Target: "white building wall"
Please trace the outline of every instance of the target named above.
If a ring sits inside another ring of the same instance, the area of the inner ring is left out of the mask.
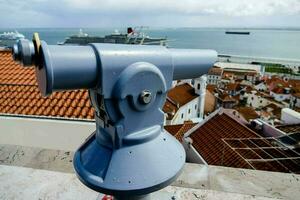
[[[283,108],[281,111],[281,120],[286,124],[296,124],[300,123],[300,113],[288,108]]]
[[[278,94],[271,91],[270,94],[273,98],[274,97],[275,100],[279,102],[283,101],[287,99],[291,99],[290,98],[291,95],[289,94]]]
[[[178,110],[171,121],[172,122],[168,122],[165,124],[170,125],[183,124],[184,122],[185,121],[192,120],[192,119],[197,117],[198,104],[199,98],[199,96],[188,103],[178,109]]]
[[[202,157],[192,145],[191,142],[192,142],[191,138],[187,137],[188,138],[184,138],[182,144],[185,150],[186,154],[186,161],[192,163],[203,164],[207,164],[205,160]]]
[[[221,76],[215,75],[207,75],[207,83],[213,85],[218,85],[219,81],[221,80]]]
[[[250,107],[257,108],[263,107],[269,104],[269,101],[266,99],[253,93],[249,93],[247,96],[247,103]]]
[[[266,91],[267,89],[267,87],[265,83],[262,82],[260,83],[259,84],[254,86],[255,89],[259,91]]]

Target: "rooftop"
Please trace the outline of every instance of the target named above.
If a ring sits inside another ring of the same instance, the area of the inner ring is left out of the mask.
[[[224,92],[220,94],[219,93],[218,99],[219,99],[224,102],[237,102],[237,100],[230,95],[225,92]]]
[[[94,119],[94,110],[90,103],[87,90],[78,90],[67,92],[54,92],[50,97],[42,97],[38,89],[37,83],[35,79],[35,75],[34,68],[25,68],[13,61],[10,51],[0,51],[0,114],[33,116],[46,117],[68,118],[83,119]]]
[[[184,83],[176,86],[169,91],[167,95],[168,96],[166,100],[165,104],[163,108],[163,111],[168,114],[168,120],[169,118],[170,120],[180,107],[188,103],[199,96],[199,95],[196,94],[194,89],[190,84],[186,83]]]
[[[236,107],[235,109],[248,121],[254,119],[259,118],[259,116],[255,110],[253,109],[255,108],[249,107]]]
[[[210,75],[212,75],[221,76],[223,72],[223,69],[219,67],[214,67],[210,68],[210,69],[207,74]]]
[[[198,125],[185,135],[192,139],[192,145],[209,165],[216,165],[241,168],[249,168],[261,170],[288,172],[300,173],[300,155],[299,153],[285,147],[280,147],[276,145],[278,141],[274,138],[264,138],[259,135],[224,112],[223,109],[218,110],[202,123]]]
[[[177,139],[180,141],[182,141],[184,134],[196,125],[197,124],[190,122],[192,121],[188,121],[183,124],[175,125],[168,125],[164,127],[165,129]]]
[[[213,93],[217,86],[215,85],[209,84],[208,83],[206,88],[209,92]]]
[[[290,125],[282,125],[276,126],[276,128],[282,131],[287,134],[294,133],[300,133],[300,124],[292,124]]]
[[[261,65],[249,64],[234,63],[222,62],[218,62],[214,64],[216,65],[215,66],[219,67],[223,69],[225,69],[229,71],[231,70],[235,70],[248,69],[243,71],[247,72],[246,71],[252,72],[255,71],[255,72],[260,73],[261,71],[261,67],[262,69]]]
[[[230,91],[234,90],[234,91],[238,89],[242,89],[241,88],[239,83],[228,83],[227,85],[226,83],[225,90]]]

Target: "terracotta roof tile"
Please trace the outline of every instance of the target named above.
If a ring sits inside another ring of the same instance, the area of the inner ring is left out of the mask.
[[[258,114],[253,107],[236,107],[235,109],[248,121],[250,120],[259,118],[259,115]]]
[[[215,89],[217,86],[216,85],[208,84],[206,88],[209,92],[213,93]]]
[[[217,165],[241,168],[253,168],[260,170],[264,170],[284,172],[288,172],[290,170],[296,173],[300,173],[300,164],[299,160],[294,160],[289,163],[284,163],[280,160],[275,162],[260,162],[251,161],[251,165],[244,159],[257,159],[258,155],[263,158],[267,156],[276,158],[285,157],[293,157],[292,153],[287,150],[277,149],[264,149],[264,151],[258,148],[251,150],[250,148],[259,146],[264,147],[274,147],[273,143],[260,136],[245,126],[239,123],[224,112],[219,111],[188,136],[192,139],[192,145],[209,165]],[[247,147],[247,149],[235,149],[243,147]]]
[[[300,132],[300,124],[293,124],[289,125],[284,125],[276,126],[276,128],[286,133],[287,134]]]
[[[210,68],[210,70],[208,71],[208,75],[214,75],[221,76],[223,72],[223,69],[219,67],[214,67]]]
[[[164,127],[166,130],[178,140],[181,142],[185,133],[195,126],[197,124],[190,122],[192,121],[188,121],[184,122],[184,124],[174,125],[168,125]]]
[[[227,91],[236,90],[239,88],[240,84],[238,83],[228,83],[225,87],[225,88]]]
[[[35,78],[35,73],[33,68],[26,68],[21,66],[13,61],[11,56],[11,52],[7,51],[0,51],[0,113],[7,114],[31,115],[59,117],[68,117],[86,119],[94,119],[94,111],[89,101],[88,92],[85,90],[79,90],[64,92],[55,92],[50,96],[45,98],[41,96],[40,92],[39,92]]]

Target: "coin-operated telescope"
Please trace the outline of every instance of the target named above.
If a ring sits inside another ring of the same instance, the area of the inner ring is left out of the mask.
[[[172,87],[172,80],[196,78],[207,72],[217,59],[217,53],[212,50],[180,49],[171,49],[161,46],[129,45],[115,44],[90,44],[86,46],[73,46],[47,45],[45,41],[41,42],[36,34],[33,41],[21,40],[13,47],[13,56],[15,60],[20,62],[25,66],[35,66],[39,89],[43,95],[49,95],[55,91],[79,89],[88,89],[92,104],[95,109],[96,123],[96,130],[75,153],[73,162],[78,178],[88,187],[99,192],[112,195],[117,199],[148,199],[150,193],[161,189],[174,181],[179,174],[185,162],[185,152],[181,144],[163,128],[164,115],[162,108],[166,99],[167,91]]]

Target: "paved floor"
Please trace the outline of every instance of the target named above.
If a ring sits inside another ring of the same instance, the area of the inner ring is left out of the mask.
[[[74,196],[78,199],[95,199],[98,195],[81,184],[77,179],[74,174],[72,162],[73,156],[73,152],[60,150],[46,149],[13,145],[0,144],[0,199],[26,199],[32,196],[30,199],[70,199]],[[170,199],[173,195],[179,199],[220,199],[225,199],[223,197],[242,199],[267,199],[265,197],[281,199],[297,199],[300,195],[300,175],[252,170],[193,164],[186,164],[182,173],[176,181],[169,187],[152,195],[154,199]],[[19,198],[18,195],[25,196]]]
[[[81,184],[74,174],[44,170],[23,167],[0,165],[0,200],[11,200],[16,199],[29,200],[73,200],[102,199],[100,195]],[[152,194],[152,199],[155,200],[200,200],[212,200],[216,199],[231,200],[269,200],[273,198],[260,197],[252,195],[246,195],[202,189],[195,189],[180,187],[170,186],[160,191]]]

